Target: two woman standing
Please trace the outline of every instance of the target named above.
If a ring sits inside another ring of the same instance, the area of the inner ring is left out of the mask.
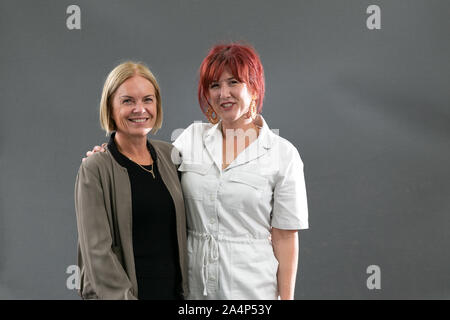
[[[178,170],[181,174],[181,187],[176,178],[176,167],[167,161],[172,150],[166,143],[146,139],[146,135],[155,125],[152,119],[163,111],[145,107],[145,98],[149,90],[133,94],[121,94],[119,89],[130,80],[139,78],[139,74],[130,75],[109,93],[113,98],[124,96],[133,98],[131,105],[111,104],[109,115],[116,125],[105,155],[101,151],[82,163],[77,181],[76,196],[81,261],[90,260],[91,266],[83,269],[96,297],[129,298],[163,297],[156,278],[173,288],[169,274],[154,273],[158,266],[165,266],[164,261],[178,261],[177,266],[171,274],[179,274],[184,297],[191,299],[278,299],[293,299],[298,255],[298,243],[297,230],[308,228],[307,206],[302,163],[296,148],[286,140],[274,134],[260,114],[265,91],[263,67],[257,54],[252,47],[232,43],[213,47],[201,65],[198,93],[199,103],[210,124],[196,123],[188,127],[173,144],[182,155]],[[85,205],[82,194],[92,180],[85,181],[82,173],[96,161],[90,159],[103,159],[117,169],[122,168],[123,180],[117,180],[114,170],[94,169],[97,180],[105,180],[96,187],[97,192],[94,196],[109,209]],[[108,197],[112,189],[120,189],[132,204],[128,209],[129,219],[115,224],[111,222],[117,214],[117,198]],[[155,193],[149,183],[133,184],[132,168],[139,169],[136,177],[151,173],[160,176],[160,193]],[[102,254],[114,259],[116,270],[107,269],[106,274],[120,270],[123,277],[121,282],[112,277],[106,280]],[[129,258],[124,262],[115,257],[113,238],[117,228],[120,234],[119,246],[122,255]],[[100,250],[91,244],[99,243],[96,228],[109,235]],[[165,237],[156,239],[155,229],[158,224],[166,226]],[[135,263],[143,257],[156,262],[151,269],[141,262],[142,269]],[[117,290],[115,295],[98,295],[99,290],[105,287]],[[87,230],[82,221],[104,219]],[[165,191],[167,198],[159,204],[152,202]],[[182,212],[181,189],[184,196],[187,223]],[[147,296],[140,290],[152,287],[153,292]],[[143,83],[131,83],[129,88],[143,86]],[[139,254],[136,248],[144,246],[140,242],[148,244]],[[146,224],[138,223],[139,217],[148,219]],[[138,202],[142,210],[135,214]],[[127,173],[132,186],[125,182]],[[141,229],[143,237],[139,238],[137,229]],[[178,245],[173,241],[176,230]],[[134,277],[141,280],[133,283]],[[160,96],[154,101],[160,103]],[[114,144],[117,152],[114,158]],[[122,246],[128,242],[134,245]]]

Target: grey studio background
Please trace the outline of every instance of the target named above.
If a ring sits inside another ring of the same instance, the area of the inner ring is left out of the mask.
[[[170,142],[172,130],[186,127],[195,120],[205,120],[196,101],[197,72],[201,61],[210,47],[218,41],[241,40],[253,44],[260,54],[265,68],[267,92],[263,112],[268,124],[297,147],[305,164],[311,229],[300,232],[300,258],[295,297],[299,299],[450,299],[449,215],[450,205],[450,90],[449,1],[402,0],[390,1],[267,1],[249,0],[97,1],[23,1],[1,0],[0,5],[1,120],[0,125],[0,299],[78,299],[76,291],[66,288],[67,268],[75,264],[77,235],[73,194],[75,177],[83,155],[94,146],[107,140],[98,122],[98,106],[105,77],[114,66],[128,58],[148,63],[160,83],[165,116],[163,126],[156,138]],[[68,5],[77,4],[81,10],[81,30],[69,30],[66,25]],[[381,29],[369,30],[366,24],[368,5],[378,5],[381,9]],[[372,265],[380,266],[381,288],[369,290],[367,268]]]

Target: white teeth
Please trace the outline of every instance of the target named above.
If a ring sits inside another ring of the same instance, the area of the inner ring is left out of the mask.
[[[135,122],[141,123],[139,122],[144,122],[148,119],[130,119],[130,121]]]
[[[227,104],[222,104],[223,107],[231,107],[232,105],[232,103],[225,103]]]

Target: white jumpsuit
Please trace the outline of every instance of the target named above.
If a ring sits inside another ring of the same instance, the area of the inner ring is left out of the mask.
[[[278,299],[277,276],[278,262],[275,257],[269,236],[271,227],[289,230],[308,229],[307,203],[302,161],[297,150],[291,143],[272,132],[262,118],[263,124],[257,139],[246,148],[226,169],[222,170],[222,137],[220,124],[193,123],[173,142],[181,155],[182,159],[179,169],[182,173],[181,182],[186,205],[188,234],[187,242],[188,258],[188,299]]]

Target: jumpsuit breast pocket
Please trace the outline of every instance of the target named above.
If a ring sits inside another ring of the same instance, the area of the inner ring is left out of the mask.
[[[182,174],[181,183],[183,192],[183,196],[188,199],[197,200],[202,200],[204,194],[207,189],[208,180],[206,176],[208,172],[211,167],[211,164],[191,164],[182,162],[178,169]]]
[[[239,172],[239,171],[232,174],[229,179],[230,183],[228,192],[230,193],[229,199],[233,199],[229,206],[240,208],[246,210],[251,210],[257,208],[261,201],[267,193],[269,184],[267,179],[263,177],[256,174],[245,172]]]

